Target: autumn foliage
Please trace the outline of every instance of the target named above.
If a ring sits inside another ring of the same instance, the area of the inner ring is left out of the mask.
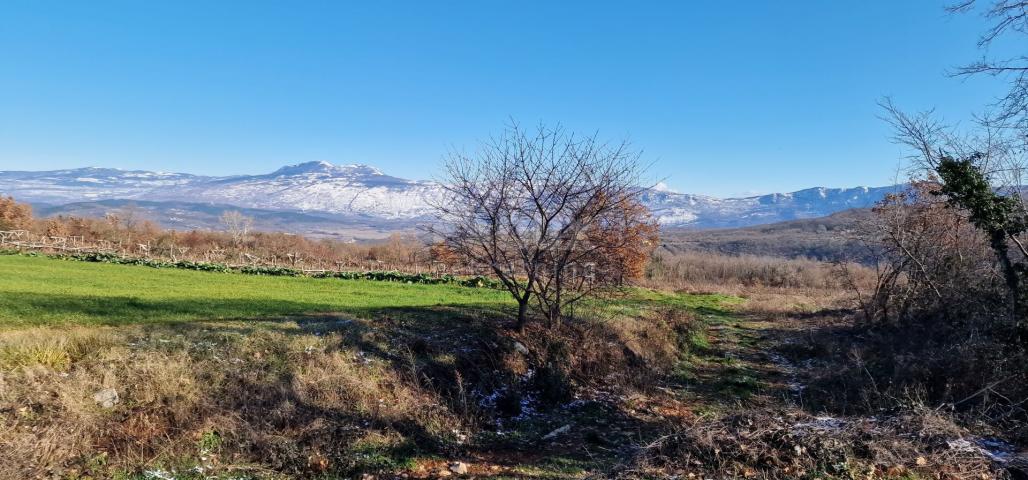
[[[11,197],[4,197],[0,196],[0,230],[21,230],[30,228],[33,221],[31,208],[26,204],[18,203]]]
[[[645,206],[635,197],[626,196],[617,201],[617,206],[611,210],[585,232],[589,244],[596,246],[595,256],[596,264],[603,265],[603,273],[610,276],[612,282],[621,285],[630,280],[641,278],[644,274],[652,253],[659,243],[659,226]]]

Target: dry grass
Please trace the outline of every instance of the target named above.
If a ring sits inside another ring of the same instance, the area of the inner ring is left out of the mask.
[[[40,365],[60,371],[66,371],[73,362],[80,360],[91,353],[101,350],[110,340],[110,336],[101,330],[76,327],[62,330],[57,334],[51,329],[33,328],[5,333],[3,341],[0,345],[0,366],[17,367]]]
[[[948,443],[969,434],[948,419],[930,411],[911,412],[905,415],[883,419],[865,418],[853,419],[815,416],[799,411],[788,412],[752,410],[716,418],[700,418],[683,425],[639,449],[636,465],[623,476],[630,478],[662,478],[677,474],[689,478],[706,477],[780,479],[815,478],[917,479],[922,478],[963,479],[991,479],[995,473],[988,459],[974,449],[951,448]]]
[[[703,327],[689,311],[667,308],[646,313],[637,317],[613,319],[601,322],[586,322],[563,325],[552,331],[537,326],[518,338],[532,351],[540,352],[542,364],[553,366],[543,373],[562,375],[573,379],[577,385],[597,387],[623,394],[646,390],[660,384],[661,379],[673,370],[683,355],[684,340],[692,331]]]
[[[138,478],[143,471],[176,472],[176,478],[234,475],[303,477],[378,472],[417,472],[436,460],[471,455],[498,458],[510,469],[520,468],[525,453],[510,457],[508,451],[530,451],[574,409],[574,399],[599,406],[603,417],[623,418],[611,404],[590,400],[596,395],[634,396],[652,389],[680,362],[682,335],[696,327],[691,309],[716,309],[727,297],[674,295],[639,290],[590,305],[591,319],[569,322],[552,330],[535,324],[524,335],[502,328],[489,311],[449,308],[397,309],[366,319],[329,314],[251,321],[234,320],[128,324],[117,326],[28,327],[0,331],[0,478]],[[613,466],[619,450],[611,450],[602,457],[591,456],[595,472]],[[105,389],[117,391],[118,403],[106,409],[93,396]],[[579,456],[580,449],[547,448],[549,456]]]
[[[420,429],[417,433],[438,439],[453,438],[463,423],[439,404],[433,393],[357,349],[343,347],[342,334],[296,335],[296,325],[244,335],[230,331],[243,325],[203,324],[184,329],[57,330],[41,329],[0,333],[0,466],[4,478],[31,478],[51,475],[75,478],[79,475],[106,476],[133,471],[140,465],[171,467],[192,462],[212,466],[226,462],[243,466],[250,464],[292,473],[332,467],[341,458],[355,458],[348,450],[367,447],[368,442],[389,443],[398,436],[396,426]],[[99,406],[92,396],[106,387],[118,391],[119,403],[109,410]],[[197,443],[213,435],[223,439],[217,452],[203,450]],[[329,463],[323,467],[307,465],[310,455],[323,455]]]
[[[912,400],[886,409],[855,409],[814,400],[821,374],[852,375],[862,386],[868,378],[863,371],[853,371],[848,360],[825,350],[819,339],[823,332],[847,321],[853,301],[849,294],[816,289],[739,288],[746,301],[734,308],[735,315],[712,323],[685,380],[687,394],[669,390],[650,397],[647,402],[659,405],[655,422],[664,428],[659,435],[642,443],[618,475],[624,478],[743,478],[776,479],[814,478],[921,479],[978,479],[1007,478],[1008,473],[991,461],[976,442],[984,438],[994,438],[998,433],[966,419]],[[743,378],[755,380],[743,387],[734,383]],[[836,338],[842,343],[854,341],[854,336]]]
[[[670,288],[678,290],[731,292],[736,293],[759,291],[816,291],[837,292],[846,289],[851,281],[862,283],[873,282],[872,273],[865,267],[853,264],[846,264],[851,278],[843,278],[839,264],[807,259],[794,259],[748,255],[728,255],[711,253],[689,252],[674,254],[663,252],[654,255],[653,261],[648,268],[644,284],[658,288]]]

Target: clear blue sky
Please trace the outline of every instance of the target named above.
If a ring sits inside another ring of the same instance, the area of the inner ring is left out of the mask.
[[[981,56],[974,43],[984,24],[979,16],[947,16],[943,1],[535,2],[493,1],[444,2],[68,1],[13,0],[0,3],[0,170],[107,166],[210,174],[265,173],[286,164],[317,160],[375,165],[392,174],[410,178],[433,178],[444,153],[453,147],[474,147],[477,140],[499,131],[510,116],[524,123],[554,122],[609,138],[629,137],[653,164],[651,173],[679,191],[719,195],[792,190],[810,186],[886,185],[893,180],[902,151],[888,141],[889,130],[877,117],[876,100],[887,94],[908,108],[937,107],[951,119],[962,120],[1001,91],[995,79],[961,80],[946,77],[946,69]]]

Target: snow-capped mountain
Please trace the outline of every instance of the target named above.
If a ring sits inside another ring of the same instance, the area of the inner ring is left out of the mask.
[[[739,198],[720,198],[654,189],[643,194],[643,201],[662,225],[681,227],[712,228],[727,228],[766,224],[789,220],[822,217],[844,210],[871,207],[887,194],[897,192],[897,186],[882,187],[828,188],[821,187],[811,188],[789,193],[779,193]]]
[[[226,204],[258,209],[314,211],[342,214],[362,214],[391,219],[420,217],[431,214],[430,200],[440,193],[439,187],[432,182],[412,181],[386,175],[374,167],[360,164],[334,165],[327,162],[310,162],[281,168],[270,174],[209,179],[154,190],[145,195],[150,200],[171,200]]]
[[[360,164],[336,165],[326,162],[310,162],[283,167],[269,174],[216,177],[185,174],[96,168],[85,168],[42,172],[0,171],[0,194],[12,196],[19,200],[48,206],[48,211],[61,211],[51,207],[77,203],[120,200],[206,204],[281,212],[317,212],[381,220],[415,220],[428,217],[432,211],[431,202],[440,195],[440,186],[432,182],[408,180],[390,176],[371,166]],[[654,189],[644,193],[643,200],[662,224],[668,226],[707,228],[747,226],[793,219],[821,217],[846,209],[869,207],[896,187],[844,189],[813,188],[789,193],[725,199]]]
[[[23,201],[36,203],[59,204],[82,201],[122,198],[138,198],[157,189],[181,186],[200,181],[206,178],[187,174],[141,171],[129,171],[117,169],[88,167],[75,169],[37,172],[27,171],[0,171],[0,192]]]
[[[438,186],[430,182],[412,181],[386,175],[374,167],[359,164],[336,165],[326,162],[310,162],[283,167],[269,174],[214,177],[183,174],[92,168],[39,172],[0,171],[0,192],[26,202],[56,205],[78,202],[120,199],[209,203],[270,210],[293,210],[348,214],[361,214],[390,219],[422,217],[430,213],[429,201],[440,192]]]

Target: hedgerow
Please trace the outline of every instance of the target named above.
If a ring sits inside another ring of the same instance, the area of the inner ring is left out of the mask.
[[[239,267],[217,262],[175,261],[123,256],[107,252],[86,252],[84,253],[56,254],[50,257],[64,260],[142,266],[154,268],[171,268],[220,273],[236,273],[252,275],[330,278],[348,280],[363,280],[435,285],[447,284],[475,288],[488,288],[497,289],[502,287],[499,281],[485,276],[460,277],[451,275],[436,276],[424,273],[414,274],[397,271],[328,271],[306,272],[302,270],[288,267],[251,265]],[[16,250],[2,250],[0,254],[9,255],[39,256],[39,252],[20,252]]]

